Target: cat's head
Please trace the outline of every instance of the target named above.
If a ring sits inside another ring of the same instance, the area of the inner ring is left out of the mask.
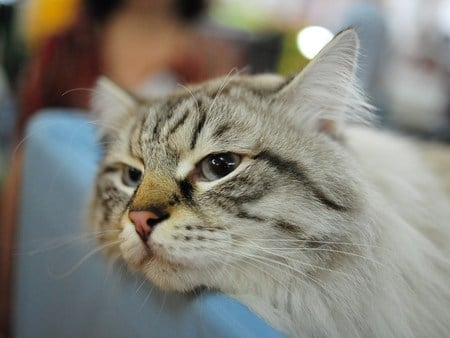
[[[228,276],[247,276],[254,279],[259,274],[276,275],[291,255],[311,266],[303,265],[305,275],[314,266],[330,264],[333,259],[324,251],[296,250],[300,248],[316,248],[324,242],[350,240],[363,230],[356,225],[363,198],[356,168],[340,134],[347,118],[360,118],[368,110],[355,85],[358,39],[353,29],[338,34],[301,73],[290,79],[267,75],[252,77],[233,75],[189,88],[182,87],[173,95],[148,101],[139,101],[106,79],[100,80],[94,108],[99,114],[104,153],[97,176],[91,210],[91,222],[104,244],[161,287],[183,291],[202,285],[215,288],[233,288],[223,285]]]

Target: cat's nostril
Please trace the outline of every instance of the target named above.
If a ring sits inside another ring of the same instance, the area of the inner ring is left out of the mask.
[[[170,216],[167,214],[163,214],[165,215],[156,216],[156,218],[150,217],[147,219],[146,224],[152,228],[158,224],[159,223],[167,219]]]
[[[149,218],[148,220],[147,218],[146,224],[150,226],[151,227],[155,226],[159,221],[158,219],[153,219]]]
[[[129,211],[129,218],[135,227],[136,231],[143,241],[146,242],[152,230],[152,228],[162,221],[168,218],[168,215],[164,215],[160,216],[152,212],[148,211]]]

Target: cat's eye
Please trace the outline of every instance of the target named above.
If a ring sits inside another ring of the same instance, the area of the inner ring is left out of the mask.
[[[241,157],[238,155],[230,152],[224,153],[212,154],[203,159],[200,164],[200,171],[202,178],[208,181],[214,181],[226,176],[237,168],[241,161]]]
[[[131,166],[124,165],[122,172],[122,182],[127,186],[132,187],[136,187],[139,183],[141,179],[142,175],[142,171],[138,169]]]

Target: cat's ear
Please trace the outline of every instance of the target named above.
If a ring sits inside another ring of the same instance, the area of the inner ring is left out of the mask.
[[[367,120],[370,115],[371,106],[368,104],[357,85],[356,74],[358,57],[359,41],[356,31],[351,28],[340,33],[320,51],[318,55],[296,76],[283,86],[276,95],[275,102],[281,105],[282,112],[286,114],[298,128],[311,130],[315,129],[335,136],[338,132],[341,124],[346,120]]]
[[[110,79],[105,76],[98,77],[91,100],[91,109],[94,113],[96,119],[96,123],[99,127],[99,133],[102,138],[120,127],[122,121],[125,116],[132,113],[139,105],[139,99],[128,91],[124,89]]]

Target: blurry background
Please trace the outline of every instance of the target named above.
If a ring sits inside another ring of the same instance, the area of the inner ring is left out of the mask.
[[[251,72],[275,71],[286,74],[297,71],[338,31],[351,25],[360,30],[363,45],[360,79],[384,121],[390,125],[427,135],[448,138],[450,46],[450,0],[381,0],[375,1],[339,0],[246,0],[213,0],[196,2],[203,8],[189,19],[190,38],[184,37],[188,44],[195,41],[195,48],[180,47],[181,42],[170,36],[178,54],[188,55],[197,68],[197,74],[188,74],[179,68],[189,68],[184,64],[157,69],[159,74],[165,68],[176,68],[176,82],[195,82],[228,73],[232,67],[244,68]],[[84,35],[105,35],[110,25],[113,36],[130,22],[113,26],[124,4],[156,13],[142,20],[151,21],[160,14],[163,3],[183,3],[183,1],[142,0],[122,1],[109,1],[110,5],[102,5],[100,1],[90,1],[101,5],[88,6],[88,15],[92,14],[94,25],[83,30],[74,27],[80,22],[86,23],[87,19],[80,20],[84,0],[30,0],[26,1],[0,0],[0,92],[1,140],[3,159],[13,125],[22,124],[23,115],[47,105],[78,106],[73,101],[83,101],[82,94],[74,92],[63,96],[66,91],[89,86],[91,79],[78,82],[62,68],[84,66],[73,62],[62,62],[61,59],[84,58],[84,47],[90,43],[98,49],[103,47],[106,53],[122,58],[122,67],[135,68],[142,74],[139,81],[142,88],[152,74],[151,67],[139,69],[130,55],[121,52],[120,42],[108,50],[107,43],[98,39],[93,42],[73,42],[74,38],[82,41]],[[52,88],[52,95],[62,99],[47,100],[28,94],[20,96],[20,91],[30,90],[31,77],[49,77],[54,72],[58,73],[57,87],[47,81],[34,81]],[[105,69],[85,71],[93,65],[85,64],[82,71],[87,78]],[[131,81],[115,79],[136,92],[139,86]],[[169,29],[167,25],[161,23],[161,27],[154,25],[151,31],[161,34]],[[52,39],[54,49],[70,49],[70,54],[52,51],[48,41]],[[186,26],[177,27],[174,33],[183,36]],[[61,43],[64,35],[72,40],[70,45]],[[155,51],[154,44],[147,52],[150,60]],[[192,49],[200,49],[199,55],[193,55]],[[21,99],[43,102],[23,103]],[[114,79],[114,70],[106,69]],[[166,53],[165,58],[173,58],[172,54]],[[67,36],[67,30],[72,30],[72,36]],[[309,26],[323,27],[311,30]],[[32,67],[46,70],[33,71]],[[123,39],[131,39],[123,33]],[[14,104],[19,106],[12,112]],[[37,65],[33,58],[40,60]]]
[[[361,84],[376,107],[379,120],[384,126],[422,137],[450,141],[450,0],[375,0],[371,1],[343,0],[207,0],[202,1],[164,0],[30,0],[26,1],[0,0],[0,189],[9,177],[0,214],[1,262],[0,289],[2,293],[2,332],[5,327],[7,291],[11,245],[14,232],[15,199],[18,189],[20,162],[14,164],[14,157],[21,157],[15,146],[22,137],[28,120],[38,110],[47,107],[87,109],[91,87],[99,74],[106,74],[130,91],[144,95],[158,95],[176,88],[178,83],[193,83],[229,73],[233,69],[244,69],[249,73],[265,72],[294,73],[303,67],[335,33],[350,26],[356,27],[361,37],[361,64],[358,75]]]

